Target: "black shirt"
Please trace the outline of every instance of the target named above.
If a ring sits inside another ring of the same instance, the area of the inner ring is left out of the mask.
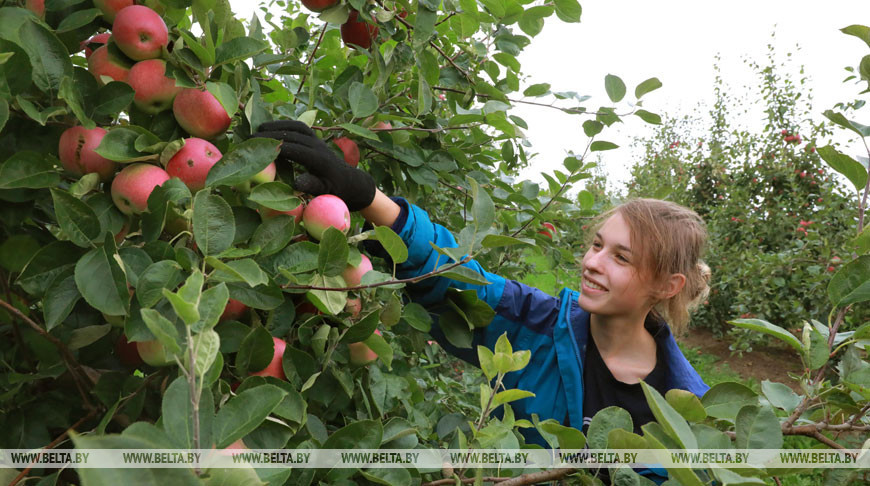
[[[642,436],[641,426],[656,419],[647,403],[640,383],[628,384],[617,380],[603,361],[592,336],[590,325],[584,367],[584,388],[583,411],[584,417],[582,431],[586,434],[592,418],[599,411],[610,406],[618,406],[628,411],[632,418],[635,433]],[[667,392],[666,383],[667,368],[663,341],[670,334],[664,329],[665,323],[649,315],[643,325],[655,340],[657,356],[655,367],[643,380],[663,395]]]

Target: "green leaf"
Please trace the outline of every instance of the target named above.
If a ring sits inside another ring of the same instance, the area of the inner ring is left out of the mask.
[[[856,25],[851,25],[840,30],[845,34],[854,36],[862,40],[870,46],[870,29],[866,26],[860,25],[854,24]]]
[[[232,210],[228,203],[220,196],[210,194],[206,191],[199,191],[194,198],[193,207],[193,229],[194,237],[200,251],[205,255],[212,255],[217,254],[229,248],[232,244],[235,233],[235,224]]]
[[[695,422],[702,422],[707,416],[706,412],[699,398],[692,393],[686,390],[675,389],[667,390],[665,397],[666,401],[682,416],[688,421]]]
[[[535,394],[531,392],[524,390],[512,389],[500,392],[495,395],[493,403],[495,407],[502,404],[508,403],[526,398],[535,396]]]
[[[635,97],[639,99],[646,94],[662,87],[661,81],[656,78],[650,78],[637,85],[635,92]]]
[[[84,26],[88,24],[102,15],[102,12],[96,8],[91,8],[89,9],[79,10],[65,17],[58,26],[56,32],[61,33],[69,32]]]
[[[139,484],[185,486],[201,486],[202,482],[194,473],[192,468],[145,468],[141,469],[125,468],[80,468],[75,471],[83,486],[114,485],[126,484],[131,485]],[[170,447],[172,444],[160,443],[124,433],[126,435],[88,435],[70,434],[76,449],[149,449]]]
[[[176,262],[172,260],[161,260],[150,265],[140,274],[136,291],[136,295],[140,305],[144,308],[151,308],[159,302],[163,295],[162,293],[164,289],[173,289],[182,281],[181,270],[181,266]]]
[[[296,208],[301,204],[301,200],[295,196],[292,188],[288,184],[277,181],[257,185],[252,190],[248,199],[263,206],[279,211],[290,211]]]
[[[353,82],[348,91],[348,99],[354,117],[363,118],[372,115],[377,111],[378,105],[378,101],[377,96],[373,93],[371,89],[362,83],[358,82]]]
[[[824,161],[836,171],[845,176],[855,187],[858,192],[862,191],[866,185],[868,175],[867,170],[862,164],[848,156],[841,153],[832,146],[829,145],[824,147],[819,147],[817,151]]]
[[[265,221],[257,228],[251,238],[250,245],[251,248],[260,248],[259,255],[264,256],[272,255],[284,249],[293,237],[295,224],[294,217],[282,214]]]
[[[763,380],[761,385],[762,391],[766,399],[775,407],[780,408],[790,413],[794,411],[801,401],[801,397],[785,384],[773,382],[767,380]]]
[[[590,149],[593,152],[610,150],[618,148],[619,146],[613,143],[605,141],[596,141],[591,144]]]
[[[40,90],[50,96],[59,93],[64,77],[72,77],[73,71],[69,53],[61,41],[48,29],[31,17],[20,19],[20,13],[8,9],[0,13],[0,37],[16,43],[28,54],[31,63],[33,82]]]
[[[532,37],[536,36],[542,31],[544,24],[544,19],[550,16],[554,13],[555,9],[549,6],[535,6],[525,9],[518,22],[518,25],[523,32]],[[531,95],[524,93],[527,96],[538,96],[536,95]],[[546,89],[549,90],[549,85]]]
[[[210,329],[193,337],[195,357],[195,367],[196,375],[201,378],[209,369],[215,361],[220,347],[220,339],[218,334],[214,331]],[[188,367],[191,365],[188,361]]]
[[[239,108],[239,101],[235,91],[231,86],[225,83],[208,81],[206,85],[207,90],[216,98],[225,110],[230,118],[232,119]]]
[[[237,37],[216,47],[215,56],[215,66],[222,64],[251,58],[262,51],[268,49],[269,46],[267,42],[249,37]]]
[[[180,355],[181,351],[178,332],[174,324],[164,317],[157,311],[153,309],[140,309],[141,317],[148,328],[161,344],[166,348],[167,352],[176,355]]]
[[[89,115],[93,117],[116,117],[119,113],[127,108],[134,99],[135,92],[131,86],[125,82],[113,81],[101,87],[100,87],[92,105]]]
[[[781,424],[771,407],[751,405],[742,408],[737,415],[735,422],[736,439],[735,444],[738,449],[780,449],[783,445],[783,440]]]
[[[417,53],[427,45],[435,31],[435,24],[437,20],[437,7],[429,8],[419,5],[416,14],[416,19],[412,36],[412,49]]]
[[[842,266],[838,272],[831,278],[827,290],[829,299],[834,306],[841,307],[870,300],[870,255],[864,255]]]
[[[658,391],[641,380],[641,384],[648,403],[657,421],[668,434],[668,435],[677,440],[681,447],[689,449],[697,449],[697,442],[694,435],[685,419],[664,399]]]
[[[119,263],[114,247],[108,248],[104,246],[93,249],[84,255],[75,265],[75,279],[77,287],[87,302],[96,309],[109,315],[126,315],[129,308],[129,294],[125,274]]]
[[[398,264],[404,263],[408,258],[408,250],[403,240],[390,228],[386,226],[377,226],[374,231],[376,237],[383,247],[391,257],[393,263]]]
[[[213,257],[206,257],[206,263],[210,265],[218,271],[211,277],[215,280],[229,282],[245,282],[251,287],[268,284],[270,278],[253,259],[242,259],[223,262]]]
[[[252,288],[246,285],[234,284],[228,284],[227,286],[233,298],[252,308],[266,310],[272,310],[284,303],[284,295],[280,287],[271,282],[269,285],[262,285]]]
[[[72,270],[82,255],[81,249],[71,243],[62,241],[53,241],[35,252],[23,268],[15,283],[30,295],[41,296],[57,277]]]
[[[335,291],[311,290],[308,295],[313,304],[322,311],[332,315],[336,315],[342,311],[346,305],[347,295],[347,291]],[[340,276],[334,276],[330,277],[317,274],[309,284],[317,287],[342,288],[346,286],[344,279]]]
[[[271,361],[274,354],[274,340],[268,331],[262,327],[258,327],[253,329],[246,335],[242,341],[236,356],[235,365],[239,373],[243,375],[253,372],[257,372],[266,368]]]
[[[605,449],[609,447],[608,440],[610,433],[614,430],[623,430],[629,432],[634,430],[633,421],[630,414],[624,409],[617,406],[610,406],[601,410],[594,415],[587,430],[587,445],[592,449]]]
[[[496,367],[494,360],[494,355],[493,351],[486,347],[478,344],[477,351],[478,359],[481,369],[488,380],[494,379],[497,375],[499,371]]]
[[[587,120],[582,124],[584,132],[588,137],[592,137],[596,135],[601,132],[604,126],[602,123],[592,120]]]
[[[775,337],[788,344],[798,351],[802,351],[803,347],[798,339],[794,337],[791,333],[780,327],[760,319],[736,319],[727,322],[741,328],[749,329],[764,333]]]
[[[51,193],[58,222],[63,230],[73,243],[84,248],[88,248],[92,246],[91,242],[100,237],[101,231],[100,222],[93,209],[83,202],[65,191],[52,188]]]
[[[555,0],[554,2],[557,16],[564,22],[574,23],[579,22],[583,10],[577,0]]]
[[[635,112],[636,117],[637,116],[647,123],[655,125],[661,125],[661,118],[659,115],[647,111],[642,109],[640,109]]]
[[[509,236],[489,234],[485,236],[481,242],[481,245],[485,248],[495,248],[519,245],[534,245],[531,241],[516,238]]]
[[[372,131],[361,126],[349,123],[345,123],[338,125],[350,133],[371,140],[378,142],[380,141],[380,139],[375,132]]]
[[[422,332],[429,332],[431,328],[432,319],[428,312],[424,307],[419,304],[411,302],[404,306],[402,317],[410,326]]]
[[[650,422],[641,427],[644,433],[644,438],[650,448],[661,449],[668,449],[679,448],[679,446],[665,431],[662,426],[655,422]],[[677,481],[679,485],[686,486],[704,486],[704,484],[693,470],[686,468],[673,467],[668,469],[669,476]]]
[[[492,225],[495,219],[495,208],[491,198],[488,192],[480,188],[476,180],[468,176],[467,180],[471,187],[471,191],[473,200],[472,208],[471,212],[475,223],[476,233],[487,231]]]
[[[7,100],[0,98],[0,131],[1,133],[6,124],[9,118],[9,106]]]
[[[155,136],[143,128],[129,125],[125,127],[117,127],[110,130],[103,138],[95,152],[108,159],[119,162],[130,162],[150,160],[157,160],[157,156],[152,153],[148,153],[137,150],[136,146],[136,142],[142,134],[146,134],[156,138]]]
[[[215,187],[219,185],[233,186],[249,181],[251,177],[263,170],[267,166],[274,161],[280,151],[281,141],[268,138],[251,138],[239,144],[232,150],[224,155],[209,171],[206,181],[206,187]]]
[[[622,100],[626,93],[626,87],[623,81],[617,76],[611,74],[605,75],[605,89],[609,98],[612,102],[616,103]]]
[[[351,343],[363,341],[373,334],[379,322],[379,312],[371,312],[360,320],[351,326],[342,338],[340,342]]]
[[[178,376],[166,389],[163,396],[162,407],[162,415],[163,429],[177,448],[195,448],[194,437],[193,408],[191,402],[189,385],[184,376]],[[212,430],[214,415],[212,411],[214,407],[211,390],[204,389],[200,398],[199,428],[200,432],[200,447],[210,446],[212,441]]]
[[[50,187],[56,187],[60,182],[60,174],[55,166],[60,163],[46,155],[30,151],[18,151],[0,165],[0,189],[12,189],[29,188],[34,189]]]
[[[523,92],[524,96],[541,96],[550,93],[550,84],[546,83],[541,83],[530,86]]]
[[[224,448],[256,429],[281,402],[288,393],[276,386],[267,384],[246,390],[230,400],[219,410],[215,419],[214,432],[217,448]]]
[[[742,407],[749,405],[758,405],[759,402],[757,394],[749,388],[742,384],[730,382],[724,382],[714,386],[703,395],[701,401],[705,408],[708,416],[717,418],[734,420]]]
[[[216,286],[209,288],[203,292],[199,302],[198,311],[201,319],[191,327],[194,332],[200,332],[212,329],[219,321],[221,316],[225,309],[229,299],[229,292],[225,283],[221,283]]]
[[[55,327],[62,322],[69,315],[76,303],[81,297],[75,282],[74,276],[70,276],[55,282],[47,291],[42,301],[46,330],[50,332]]]
[[[827,110],[822,114],[836,124],[842,127],[852,131],[863,137],[870,136],[870,126],[866,126],[853,121],[848,120],[842,113],[835,112],[831,110]]]
[[[92,344],[109,333],[112,328],[112,324],[105,324],[103,325],[86,326],[74,330],[71,332],[67,345],[70,350],[78,350]]]
[[[492,282],[487,281],[483,275],[465,266],[458,266],[438,274],[437,276],[448,278],[461,282],[479,285],[488,285]],[[435,270],[439,272],[452,264],[445,264]]]
[[[551,434],[556,438],[559,449],[584,449],[586,444],[586,438],[581,431],[575,428],[564,426],[553,421],[544,421],[538,426],[545,432]]]
[[[346,269],[349,250],[346,237],[344,233],[333,227],[329,227],[323,234],[319,245],[318,262],[318,272],[327,277],[334,277],[340,275]]]
[[[95,122],[86,115],[84,109],[84,102],[81,90],[76,86],[72,77],[65,77],[61,83],[60,90],[58,94],[58,98],[64,100],[81,124],[86,128],[90,130],[96,126]]]
[[[179,32],[184,41],[184,46],[191,50],[201,62],[203,66],[212,66],[215,62],[216,56],[215,49],[206,48],[189,33],[183,30],[179,30]]]
[[[167,289],[162,290],[163,295],[171,304],[176,314],[189,326],[199,321],[200,317],[198,309],[200,299],[204,280],[204,276],[199,270],[195,270],[188,278],[184,284],[176,294]]]

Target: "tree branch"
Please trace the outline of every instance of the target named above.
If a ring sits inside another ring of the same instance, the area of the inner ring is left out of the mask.
[[[500,486],[519,486],[536,484],[542,482],[560,479],[570,474],[577,472],[577,469],[573,468],[568,468],[566,469],[557,469],[521,475],[500,483]]]
[[[310,56],[306,65],[306,72],[301,79],[300,84],[294,96],[294,98],[298,100],[299,95],[301,92],[307,79],[309,71],[315,57],[317,51],[320,45],[325,34],[327,24],[323,24],[325,25],[321,29],[320,34],[313,50]]]
[[[568,114],[604,115],[627,116],[635,113],[635,111],[621,114],[592,111],[583,110],[575,108],[563,108],[552,104],[548,104],[516,99],[505,98],[510,102],[550,108],[558,110]],[[463,94],[466,92],[458,89],[436,86],[431,89],[436,90]],[[490,99],[494,97],[481,93],[475,93],[475,96],[481,98]]]
[[[406,127],[376,128],[369,128],[368,130],[375,132],[413,131],[432,133],[437,133],[454,130],[464,130],[474,128],[482,125],[481,123],[468,125],[444,127],[438,128]],[[332,126],[328,127],[320,126],[312,126],[311,128],[315,130],[326,131],[338,131],[347,130],[343,127],[339,126]]]
[[[404,279],[396,279],[372,284],[349,287],[326,287],[299,285],[283,285],[282,288],[287,289],[313,290],[332,291],[346,291],[359,290],[399,284],[414,283],[441,274],[470,261],[472,257],[468,256],[460,261],[449,265],[439,270],[434,270],[425,274],[416,277]]]
[[[86,408],[90,410],[95,410],[95,408],[88,398],[88,394],[82,381],[88,384],[88,387],[93,387],[95,384],[86,373],[82,370],[81,366],[64,343],[54,336],[48,333],[45,329],[15,307],[4,300],[0,299],[0,305],[6,309],[28,325],[35,331],[55,345],[58,349],[67,367],[80,394]]]
[[[421,486],[443,486],[456,484],[456,479],[452,478],[447,478],[424,483]],[[509,477],[483,477],[482,482],[501,483],[513,479]],[[459,480],[461,484],[472,484],[478,479],[474,478],[460,478]]]

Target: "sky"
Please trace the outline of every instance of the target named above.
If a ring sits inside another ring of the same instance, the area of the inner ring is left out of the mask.
[[[854,99],[859,90],[855,85],[841,83],[847,74],[842,68],[857,65],[870,48],[855,37],[843,34],[838,30],[852,24],[870,25],[870,0],[790,0],[733,0],[726,2],[675,0],[581,0],[583,15],[580,23],[565,24],[552,15],[543,30],[519,56],[526,84],[550,83],[553,91],[573,91],[593,97],[586,106],[591,109],[610,104],[603,87],[606,74],[619,75],[628,87],[626,100],[633,101],[634,86],[646,79],[657,76],[663,87],[643,97],[644,109],[663,115],[679,116],[691,113],[698,105],[709,106],[713,101],[714,57],[720,53],[723,78],[738,93],[744,85],[757,86],[753,73],[743,62],[746,57],[763,62],[774,30],[776,50],[782,54],[792,52],[796,65],[805,65],[814,97],[814,121],[822,119],[821,112],[838,102]],[[588,118],[566,115],[549,108],[517,105],[513,113],[525,119],[530,127],[524,132],[538,155],[520,177],[543,182],[540,173],[559,169],[567,152],[581,153],[587,142],[580,125]],[[606,129],[600,137],[621,146],[615,150],[599,153],[611,187],[618,187],[628,179],[628,170],[640,154],[630,147],[633,138],[651,134],[652,128],[635,117],[627,117],[625,123]],[[235,14],[249,20],[256,4],[250,1],[230,0]],[[760,127],[762,120],[760,115],[744,122]],[[629,108],[623,104],[620,113]]]

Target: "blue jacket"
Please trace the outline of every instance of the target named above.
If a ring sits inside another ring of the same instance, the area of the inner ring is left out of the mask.
[[[450,353],[479,366],[476,349],[478,344],[493,349],[498,338],[505,332],[515,350],[527,349],[531,351],[531,360],[524,369],[507,374],[503,381],[505,387],[531,391],[536,395],[511,403],[517,417],[529,419],[536,413],[541,420],[552,418],[562,423],[567,413],[571,424],[583,424],[583,374],[590,315],[578,305],[579,291],[563,289],[556,298],[540,290],[486,271],[474,260],[464,265],[483,275],[491,285],[474,285],[439,277],[427,279],[411,287],[409,291],[414,300],[423,305],[435,305],[443,300],[448,287],[476,290],[478,297],[494,309],[496,315],[487,327],[475,329],[472,349],[459,349],[449,344],[437,326],[433,326],[432,334]],[[398,278],[408,278],[430,272],[447,259],[435,251],[429,242],[443,248],[458,246],[452,234],[442,226],[431,222],[426,212],[402,199],[395,198],[404,209],[393,227],[409,248],[409,259],[398,267]],[[709,388],[682,354],[669,330],[665,350],[668,371],[666,387],[688,390],[700,398]],[[548,446],[535,429],[521,429],[528,442]]]

